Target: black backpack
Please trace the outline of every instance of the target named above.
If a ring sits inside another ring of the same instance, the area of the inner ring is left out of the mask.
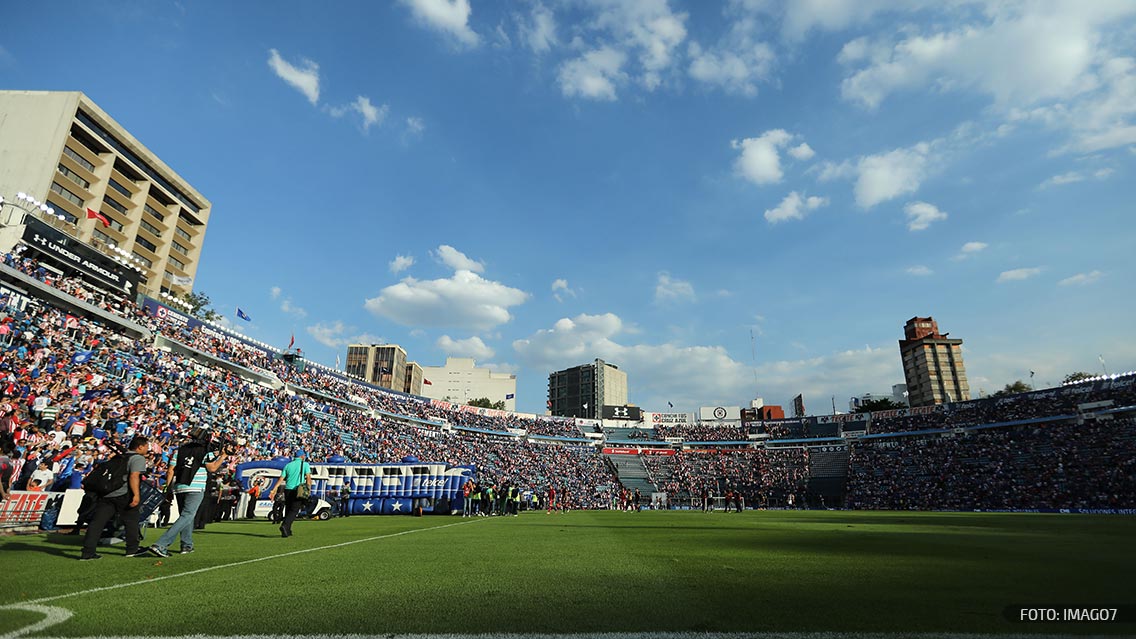
[[[105,496],[126,486],[128,479],[129,457],[135,453],[124,453],[116,456],[98,465],[82,480],[83,489],[100,497]]]
[[[198,469],[202,466],[207,450],[205,445],[196,442],[184,444],[177,450],[177,462],[175,466],[175,474],[174,483],[184,485],[191,485]]]

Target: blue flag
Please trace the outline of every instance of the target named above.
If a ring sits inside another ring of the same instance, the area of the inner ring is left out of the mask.
[[[93,389],[85,392],[82,396],[82,400],[86,401],[88,400],[100,398],[114,393],[114,391],[110,389]]]
[[[248,315],[241,309],[237,306],[236,313],[238,318],[247,321],[251,321],[251,317]]]
[[[71,364],[83,364],[93,359],[94,355],[94,351],[80,351],[71,356]]]
[[[672,408],[673,410],[674,405],[669,400],[668,402],[668,407]]]
[[[506,394],[505,399],[507,400],[514,399],[515,395],[516,394],[509,393],[511,394]]]

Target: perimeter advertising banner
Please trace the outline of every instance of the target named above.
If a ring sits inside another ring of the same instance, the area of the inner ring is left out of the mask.
[[[604,447],[602,450],[604,454],[629,455],[639,455],[672,456],[676,454],[676,450],[670,449],[640,448],[631,447]]]

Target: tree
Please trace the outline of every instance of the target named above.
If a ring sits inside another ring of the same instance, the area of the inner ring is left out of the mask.
[[[858,413],[863,413],[881,411],[900,409],[906,408],[906,406],[887,398],[865,401],[853,412]]]
[[[1021,380],[1016,380],[1015,382],[1008,384],[1001,390],[992,395],[996,397],[1027,392],[1033,390],[1032,387]]]
[[[1094,375],[1082,371],[1078,371],[1066,375],[1063,381],[1064,384],[1069,384],[1092,378]]]
[[[476,407],[500,410],[505,410],[505,402],[501,400],[494,402],[484,397],[469,401],[467,405]]]
[[[205,321],[216,321],[220,319],[220,315],[210,308],[211,300],[209,296],[203,292],[195,292],[191,291],[183,294],[182,299],[190,305],[190,314],[196,318]]]

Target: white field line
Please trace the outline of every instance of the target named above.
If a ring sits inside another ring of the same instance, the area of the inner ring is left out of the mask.
[[[208,572],[326,550],[334,549],[377,540],[392,538],[425,531],[435,530],[474,523],[479,519],[436,526],[414,529],[318,547],[297,550],[284,553],[213,566],[180,573],[113,585],[93,588],[61,595],[50,596],[0,607],[0,609],[39,604],[90,594],[196,575]]]
[[[63,608],[30,604],[14,604],[2,607],[4,609],[21,610],[35,612],[45,615],[44,619],[36,623],[6,634],[0,635],[0,639],[13,639],[20,636],[37,632],[66,621],[74,614],[70,611]]]

